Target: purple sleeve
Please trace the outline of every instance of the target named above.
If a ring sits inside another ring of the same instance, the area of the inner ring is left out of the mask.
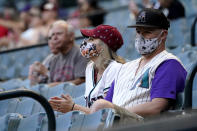
[[[152,86],[150,94],[151,100],[155,98],[163,98],[176,99],[176,94],[183,91],[184,89],[187,72],[186,71],[178,61],[174,60],[170,59],[172,60],[167,60],[160,65],[157,69],[155,73],[155,76],[152,82]]]
[[[107,93],[107,97],[106,95],[105,100],[110,101],[108,102],[112,102],[114,89],[114,85],[115,81],[113,81],[108,92]]]

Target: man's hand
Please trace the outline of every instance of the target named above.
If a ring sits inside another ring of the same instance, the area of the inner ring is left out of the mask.
[[[59,97],[54,97],[50,98],[49,102],[54,110],[57,111],[64,113],[66,113],[70,111],[71,111],[72,108],[74,103],[70,95],[63,95],[62,93],[61,98]]]
[[[48,77],[47,74],[48,70],[47,69],[44,65],[39,62],[35,62],[31,65],[30,65],[29,69],[29,73],[28,78],[31,82],[31,86],[32,85],[36,84],[42,81],[44,77],[47,78]]]

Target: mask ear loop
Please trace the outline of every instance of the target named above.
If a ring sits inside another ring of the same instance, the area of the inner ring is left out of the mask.
[[[163,29],[158,36],[159,37],[161,37],[163,32]],[[164,39],[160,39],[159,44],[160,45],[162,40]]]

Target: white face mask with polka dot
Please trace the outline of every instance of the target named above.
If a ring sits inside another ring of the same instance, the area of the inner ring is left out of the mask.
[[[157,36],[159,37],[148,39],[144,38],[141,34],[137,34],[136,36],[135,45],[136,50],[140,53],[138,54],[144,55],[152,53],[153,51],[157,49],[157,48],[160,44],[162,40],[158,41],[158,39],[161,35],[163,31],[161,31],[161,33]]]

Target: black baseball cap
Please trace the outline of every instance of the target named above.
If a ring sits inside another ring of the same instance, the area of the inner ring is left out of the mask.
[[[169,26],[170,28],[170,23],[165,15],[160,10],[156,9],[148,8],[144,8],[146,9],[141,10],[137,16],[136,23],[135,25],[128,26],[129,28],[144,27],[149,27],[153,28],[164,29],[168,30]]]

